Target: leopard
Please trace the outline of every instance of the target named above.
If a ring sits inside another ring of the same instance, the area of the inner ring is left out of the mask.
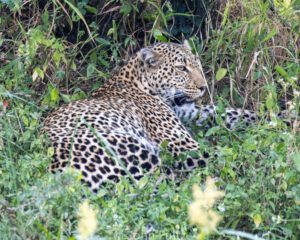
[[[81,175],[81,181],[96,193],[102,185],[108,182],[115,183],[128,176],[135,181],[138,181],[146,175],[164,168],[165,164],[161,157],[161,145],[166,145],[166,149],[175,161],[165,169],[168,174],[173,175],[176,170],[189,171],[196,168],[207,166],[209,154],[200,150],[199,145],[176,114],[173,105],[177,99],[182,99],[186,102],[192,103],[204,95],[207,85],[201,66],[200,58],[192,50],[186,40],[183,44],[173,43],[158,43],[142,48],[127,61],[119,70],[88,98],[62,105],[55,109],[44,119],[43,131],[48,137],[54,149],[53,160],[49,167],[52,172],[62,172],[69,168],[79,171]]]
[[[141,49],[109,79],[104,84],[101,88],[95,91],[90,98],[69,103],[61,106],[48,115],[45,120],[42,132],[47,134],[54,149],[53,160],[49,168],[51,172],[64,171],[68,168],[73,168],[81,173],[81,181],[89,187],[92,191],[97,192],[102,184],[109,182],[116,183],[123,177],[129,176],[135,181],[139,181],[143,176],[165,168],[167,174],[174,178],[174,172],[189,171],[199,167],[205,167],[211,155],[201,151],[197,142],[193,138],[193,134],[187,127],[193,122],[200,127],[211,128],[215,121],[218,114],[217,105],[204,105],[199,103],[208,86],[202,68],[199,56],[194,53],[188,42],[184,40],[184,44],[168,43],[158,43]],[[255,111],[239,108],[227,107],[221,115],[226,127],[232,130],[241,122],[248,126],[258,122],[259,116]],[[167,143],[167,149],[175,160],[171,167],[165,166],[160,156],[162,143]],[[286,111],[280,111],[276,117],[285,118],[291,114]],[[177,160],[184,154],[186,160]]]

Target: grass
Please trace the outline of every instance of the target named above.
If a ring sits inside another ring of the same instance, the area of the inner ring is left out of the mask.
[[[216,209],[223,218],[218,227],[218,231],[208,237],[208,239],[238,239],[239,231],[251,238],[256,235],[264,239],[300,239],[300,136],[297,121],[289,127],[273,115],[283,108],[293,108],[299,117],[299,56],[300,38],[299,1],[219,1],[212,12],[208,7],[204,35],[197,33],[193,40],[195,47],[201,58],[203,67],[210,86],[210,99],[221,108],[229,105],[257,110],[263,119],[257,124],[242,131],[229,131],[220,124],[207,131],[196,129],[192,132],[203,150],[213,153],[217,151],[218,155],[209,162],[208,168],[196,170],[179,184],[162,182],[158,187],[158,193],[153,195],[159,173],[146,177],[135,187],[125,179],[115,187],[111,186],[103,187],[97,195],[91,194],[80,182],[80,177],[70,170],[65,174],[50,174],[47,170],[53,151],[46,137],[40,131],[44,116],[59,104],[88,97],[111,74],[113,65],[120,63],[127,49],[131,51],[146,43],[177,38],[171,35],[177,20],[176,14],[167,3],[162,8],[154,1],[141,7],[137,1],[131,8],[126,0],[111,2],[104,6],[93,5],[91,1],[66,2],[62,1],[41,2],[0,1],[0,104],[1,110],[0,176],[0,239],[77,239],[78,206],[87,198],[97,211],[98,226],[94,239],[196,239],[200,229],[189,224],[188,207],[192,201],[192,188],[194,184],[201,185],[208,176],[216,177],[216,186],[225,191],[225,197],[218,201]],[[184,15],[188,17],[193,13],[189,12]],[[105,14],[98,17],[97,12]],[[194,18],[194,27],[198,25]],[[103,26],[99,34],[99,26]]]

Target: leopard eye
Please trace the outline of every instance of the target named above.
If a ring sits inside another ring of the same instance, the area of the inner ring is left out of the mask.
[[[180,66],[176,66],[177,69],[181,71],[188,71],[188,70],[185,66],[181,65]]]

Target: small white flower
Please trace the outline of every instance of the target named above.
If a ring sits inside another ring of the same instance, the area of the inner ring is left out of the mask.
[[[269,126],[276,127],[277,126],[277,122],[271,121],[269,122]]]
[[[226,210],[225,206],[223,205],[225,204],[221,204],[217,207],[220,212],[225,212]]]

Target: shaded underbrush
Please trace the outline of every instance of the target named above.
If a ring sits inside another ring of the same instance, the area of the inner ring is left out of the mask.
[[[95,239],[144,239],[148,236],[152,239],[196,239],[199,229],[189,224],[187,209],[192,200],[192,184],[201,185],[208,176],[216,177],[216,186],[225,191],[225,197],[218,202],[216,209],[223,218],[216,233],[208,237],[212,239],[236,239],[236,232],[231,236],[221,231],[228,229],[250,233],[266,239],[300,239],[300,135],[297,121],[288,126],[274,116],[282,109],[293,110],[299,116],[300,74],[299,56],[300,38],[299,1],[219,1],[213,6],[207,0],[205,8],[196,1],[189,5],[166,1],[99,1],[56,1],[0,1],[0,86],[1,128],[0,139],[0,239],[75,239],[77,232],[77,207],[86,197],[98,211],[98,226]],[[179,41],[182,33],[188,38],[201,58],[209,87],[209,93],[206,102],[212,101],[222,109],[226,106],[245,107],[258,111],[262,119],[258,124],[243,131],[230,131],[220,124],[207,131],[195,128],[193,133],[201,148],[213,155],[216,150],[219,154],[210,162],[207,168],[194,171],[178,185],[171,182],[164,182],[156,187],[158,173],[143,179],[138,186],[130,185],[126,179],[115,187],[109,186],[102,188],[97,195],[91,194],[80,182],[80,176],[71,171],[65,174],[52,175],[46,171],[54,151],[45,137],[39,133],[44,116],[58,105],[87,97],[105,81],[115,69],[127,56],[143,45],[159,41]],[[157,194],[152,194],[157,187]]]

